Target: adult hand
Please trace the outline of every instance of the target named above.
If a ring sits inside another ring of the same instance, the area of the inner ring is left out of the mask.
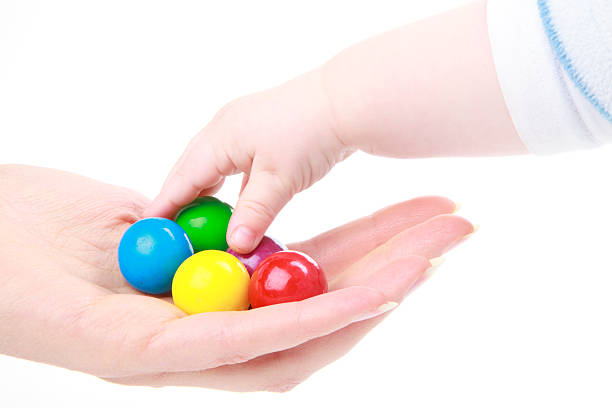
[[[0,262],[0,352],[85,372],[119,383],[158,385],[190,385],[237,390],[286,390],[307,378],[310,374],[344,354],[380,320],[380,316],[403,298],[430,266],[429,259],[440,256],[445,249],[473,231],[472,224],[451,214],[456,207],[447,199],[432,197],[416,199],[396,205],[302,243],[289,246],[308,253],[320,262],[330,281],[330,292],[307,300],[238,312],[216,312],[188,316],[171,304],[171,298],[144,295],[131,288],[121,276],[116,259],[116,250],[123,231],[140,218],[149,201],[135,192],[59,171],[23,166],[0,166]]]

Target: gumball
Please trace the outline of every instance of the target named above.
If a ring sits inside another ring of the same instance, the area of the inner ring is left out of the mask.
[[[187,206],[183,207],[175,217],[176,222],[184,229],[192,243],[196,253],[205,250],[214,249],[224,251],[229,247],[226,241],[227,228],[232,212],[231,206],[213,197],[200,197]]]
[[[268,256],[259,264],[251,278],[249,289],[249,296],[252,307],[254,308],[287,302],[297,301],[328,292],[328,286],[326,278],[322,269],[312,258],[305,254],[297,251],[281,251]]]
[[[217,311],[245,310],[249,308],[248,290],[249,284],[249,275],[243,264],[234,256],[226,252],[215,250],[207,250],[195,254],[183,262],[177,270],[172,283],[172,294],[175,305],[189,314]]]
[[[287,250],[287,247],[270,237],[264,236],[258,246],[251,252],[247,254],[239,254],[229,248],[227,252],[237,257],[245,266],[251,277],[256,268],[262,260],[272,254],[280,251]]]
[[[146,218],[135,223],[125,232],[120,242],[118,250],[118,259],[121,272],[130,285],[143,292],[151,294],[162,294],[170,291],[173,278],[178,267],[194,253],[192,246],[184,230],[176,223],[168,219],[160,218]]]

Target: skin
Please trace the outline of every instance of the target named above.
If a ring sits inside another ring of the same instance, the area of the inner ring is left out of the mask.
[[[0,166],[0,286],[0,353],[82,371],[117,383],[147,385],[186,385],[246,391],[261,390],[284,391],[303,381],[314,372],[345,354],[423,279],[433,259],[474,231],[472,225],[465,219],[452,215],[456,207],[448,198],[424,197],[391,206],[374,214],[290,247],[308,253],[318,260],[328,277],[331,292],[307,300],[246,311],[209,313],[187,316],[172,304],[170,298],[144,295],[131,288],[122,277],[117,265],[116,252],[120,238],[130,225],[141,218],[149,200],[132,191],[60,171],[26,166]]]
[[[382,34],[351,47],[316,69],[277,87],[237,99],[223,108],[204,129],[195,136],[168,176],[159,195],[145,211],[146,216],[172,216],[178,209],[198,196],[218,189],[227,175],[244,173],[243,189],[229,225],[227,239],[232,249],[243,254],[252,250],[283,206],[298,192],[307,188],[327,174],[334,165],[358,150],[378,155],[406,158],[420,157],[501,155],[526,153],[508,113],[495,71],[486,24],[486,1],[479,1],[453,11]]]

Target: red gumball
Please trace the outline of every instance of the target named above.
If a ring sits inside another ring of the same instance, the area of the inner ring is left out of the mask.
[[[252,307],[256,308],[275,304],[302,300],[328,292],[328,286],[326,278],[322,269],[312,258],[305,254],[297,251],[282,251],[273,254],[264,259],[257,267],[251,278],[249,289],[249,297]]]

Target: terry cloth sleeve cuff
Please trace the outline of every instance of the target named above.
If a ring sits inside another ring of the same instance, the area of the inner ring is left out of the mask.
[[[604,0],[489,0],[487,8],[488,27],[495,66],[504,97],[515,126],[523,142],[530,151],[537,154],[546,154],[598,146],[612,141],[612,32],[612,2]]]

